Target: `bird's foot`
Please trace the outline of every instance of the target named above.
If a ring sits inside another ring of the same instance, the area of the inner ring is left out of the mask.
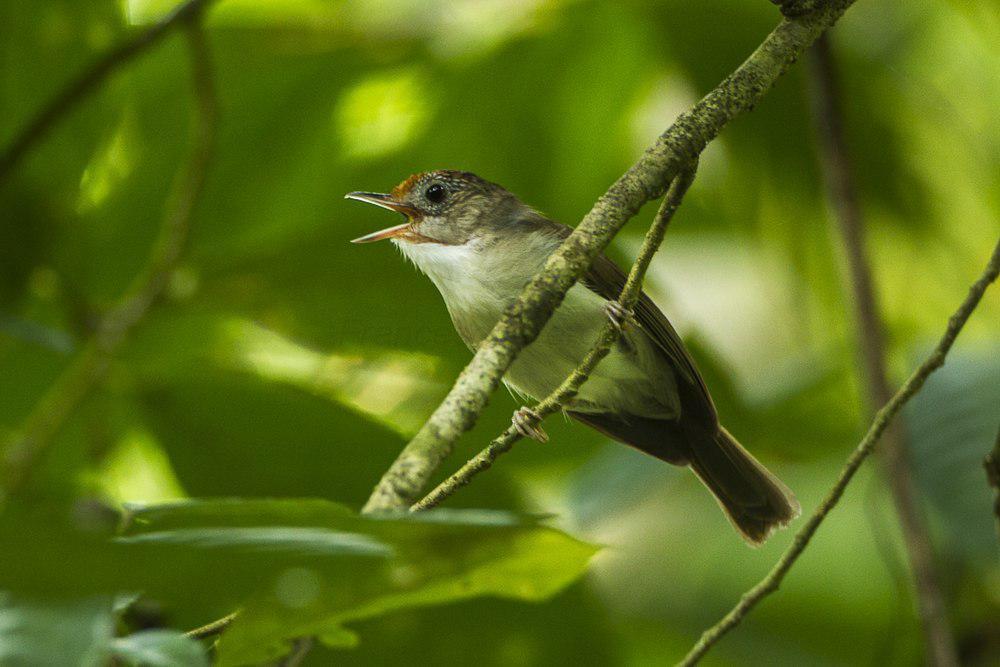
[[[544,443],[548,441],[548,436],[545,432],[539,425],[541,418],[539,414],[527,406],[523,406],[512,414],[512,424],[518,433],[523,437],[530,438],[539,442]]]
[[[623,307],[620,302],[613,300],[605,301],[604,310],[612,325],[620,332],[624,331],[629,321],[633,316],[633,310]]]

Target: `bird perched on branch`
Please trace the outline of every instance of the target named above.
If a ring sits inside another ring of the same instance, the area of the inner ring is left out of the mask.
[[[633,312],[625,312],[616,301],[627,277],[611,260],[601,254],[580,282],[573,286],[535,341],[523,349],[507,371],[504,381],[518,392],[539,400],[552,392],[578,366],[595,342],[607,317],[623,330],[617,344],[599,364],[573,400],[563,407],[568,415],[610,437],[674,465],[689,466],[715,496],[732,523],[748,542],[757,545],[800,513],[793,493],[723,429],[706,385],[675,329],[647,295],[642,294]],[[357,244],[389,239],[432,280],[442,294],[459,336],[474,351],[528,282],[572,230],[539,214],[502,187],[466,172],[440,170],[413,175],[387,194],[354,191],[345,196],[401,213],[407,221],[353,240]],[[547,437],[530,408],[515,411],[512,421],[522,435],[544,441]]]

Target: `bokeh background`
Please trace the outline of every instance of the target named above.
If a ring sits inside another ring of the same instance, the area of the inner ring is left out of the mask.
[[[553,218],[572,225],[673,119],[748,56],[779,18],[771,3],[530,0],[220,0],[206,18],[221,112],[217,150],[192,222],[191,244],[166,293],[122,348],[105,383],[75,413],[30,479],[33,492],[45,498],[156,502],[189,497],[322,497],[357,507],[469,358],[434,287],[388,245],[353,247],[348,240],[396,221],[383,211],[342,200],[351,189],[386,191],[412,172],[445,167],[472,171],[502,184]],[[702,368],[727,426],[794,489],[807,512],[815,506],[867,424],[841,251],[822,188],[806,66],[787,74],[754,112],[730,125],[703,155],[699,175],[650,271],[646,288],[681,331]],[[661,664],[676,659],[768,569],[792,538],[787,530],[756,551],[743,545],[695,478],[554,417],[548,444],[523,443],[448,505],[552,513],[557,526],[603,547],[582,579],[543,605],[485,599],[382,615],[352,626],[362,640],[352,650],[313,649],[306,664]],[[858,2],[832,33],[842,73],[846,124],[869,233],[868,250],[886,323],[892,381],[898,383],[928,350],[985,262],[1000,227],[1000,18],[987,2]],[[61,124],[0,189],[0,434],[13,434],[85,341],[92,316],[120,296],[149,256],[175,172],[186,160],[192,106],[185,41],[178,33],[115,75]],[[917,664],[922,647],[892,503],[873,466],[866,466],[783,586],[711,654],[709,664]],[[1000,572],[990,493],[980,464],[1000,426],[1000,298],[991,291],[967,326],[947,364],[905,411],[915,473],[935,537],[951,623],[968,664],[995,664],[1000,657]],[[41,105],[90,61],[174,4],[165,0],[47,0],[0,3],[0,144],[6,145]],[[440,473],[450,472],[503,428],[518,403],[501,391]],[[649,206],[618,237],[607,252],[622,265],[632,259],[655,207]]]

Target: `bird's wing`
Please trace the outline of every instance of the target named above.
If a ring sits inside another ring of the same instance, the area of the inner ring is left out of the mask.
[[[639,325],[664,353],[677,373],[679,382],[686,384],[690,391],[686,392],[688,399],[694,398],[699,404],[699,412],[706,411],[705,416],[713,422],[717,421],[717,412],[704,381],[679,336],[666,317],[649,297],[643,291],[634,309],[634,315]],[[604,255],[599,255],[581,280],[584,285],[604,298],[610,300],[617,300],[626,282],[627,276],[616,264]]]
[[[677,374],[678,386],[682,407],[682,421],[715,431],[718,427],[718,414],[706,385],[694,362],[677,333],[666,317],[643,291],[634,308],[635,318],[642,329],[663,353]],[[609,300],[617,300],[627,280],[626,274],[609,258],[601,254],[595,260],[579,282],[603,298]],[[525,221],[552,235],[553,249],[574,231],[571,227],[548,219],[535,211]]]

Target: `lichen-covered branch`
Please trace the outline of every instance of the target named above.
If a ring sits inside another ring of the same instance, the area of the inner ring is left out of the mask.
[[[1000,271],[1000,242],[999,240],[981,276],[971,287],[964,301],[950,318],[944,334],[933,351],[911,375],[902,386],[878,412],[864,437],[849,457],[838,478],[806,523],[796,534],[791,544],[766,576],[742,596],[738,604],[717,623],[703,633],[697,642],[679,664],[685,666],[694,665],[726,634],[742,621],[745,616],[764,598],[777,590],[788,572],[805,549],[820,525],[839,501],[846,488],[863,462],[868,458],[898,412],[923,386],[928,377],[944,364],[947,355],[964,325],[976,308],[989,285],[996,280]]]
[[[873,277],[865,252],[865,225],[848,149],[840,103],[839,84],[829,34],[824,34],[813,47],[811,62],[814,111],[818,133],[822,169],[837,228],[846,259],[845,266],[852,295],[862,376],[871,410],[887,402],[892,394],[886,370],[884,328],[879,311]],[[933,544],[919,504],[909,461],[906,434],[899,423],[887,429],[880,452],[886,478],[894,500],[912,573],[928,662],[939,667],[951,667],[959,664],[935,562]]]
[[[673,181],[655,217],[618,298],[618,302],[627,312],[633,308],[641,295],[643,280],[654,255],[660,246],[670,222],[694,178],[694,167],[680,173]],[[542,419],[558,411],[575,397],[596,366],[609,352],[621,335],[621,329],[609,321],[603,327],[594,345],[577,368],[548,396],[532,407],[532,411]],[[420,501],[411,506],[411,512],[429,509],[437,505],[460,488],[466,485],[478,474],[488,469],[499,456],[510,450],[521,437],[517,429],[512,425],[455,473],[439,485]]]
[[[48,103],[39,112],[0,154],[0,186],[20,162],[47,134],[81,102],[112,74],[158,43],[176,27],[192,23],[212,0],[186,0],[162,19],[104,55],[62,90]]]
[[[830,0],[808,15],[782,21],[741,65],[665,131],[640,159],[603,194],[578,226],[527,285],[481,345],[444,400],[380,480],[363,511],[399,510],[415,502],[442,460],[449,455],[461,434],[471,428],[518,352],[535,339],[564,296],[616,233],[645,203],[662,195],[669,183],[733,119],[752,109],[782,74],[793,64],[824,30],[831,26],[855,0]]]
[[[202,190],[211,157],[216,125],[216,105],[209,55],[202,28],[195,19],[185,24],[190,47],[193,91],[196,108],[193,117],[193,145],[189,159],[176,181],[159,234],[146,265],[117,303],[100,319],[93,335],[80,352],[32,411],[20,429],[1,448],[2,460],[1,498],[16,494],[24,483],[34,464],[76,409],[105,375],[115,352],[132,329],[141,321],[155,301],[163,294],[173,270],[186,244],[192,213]]]

